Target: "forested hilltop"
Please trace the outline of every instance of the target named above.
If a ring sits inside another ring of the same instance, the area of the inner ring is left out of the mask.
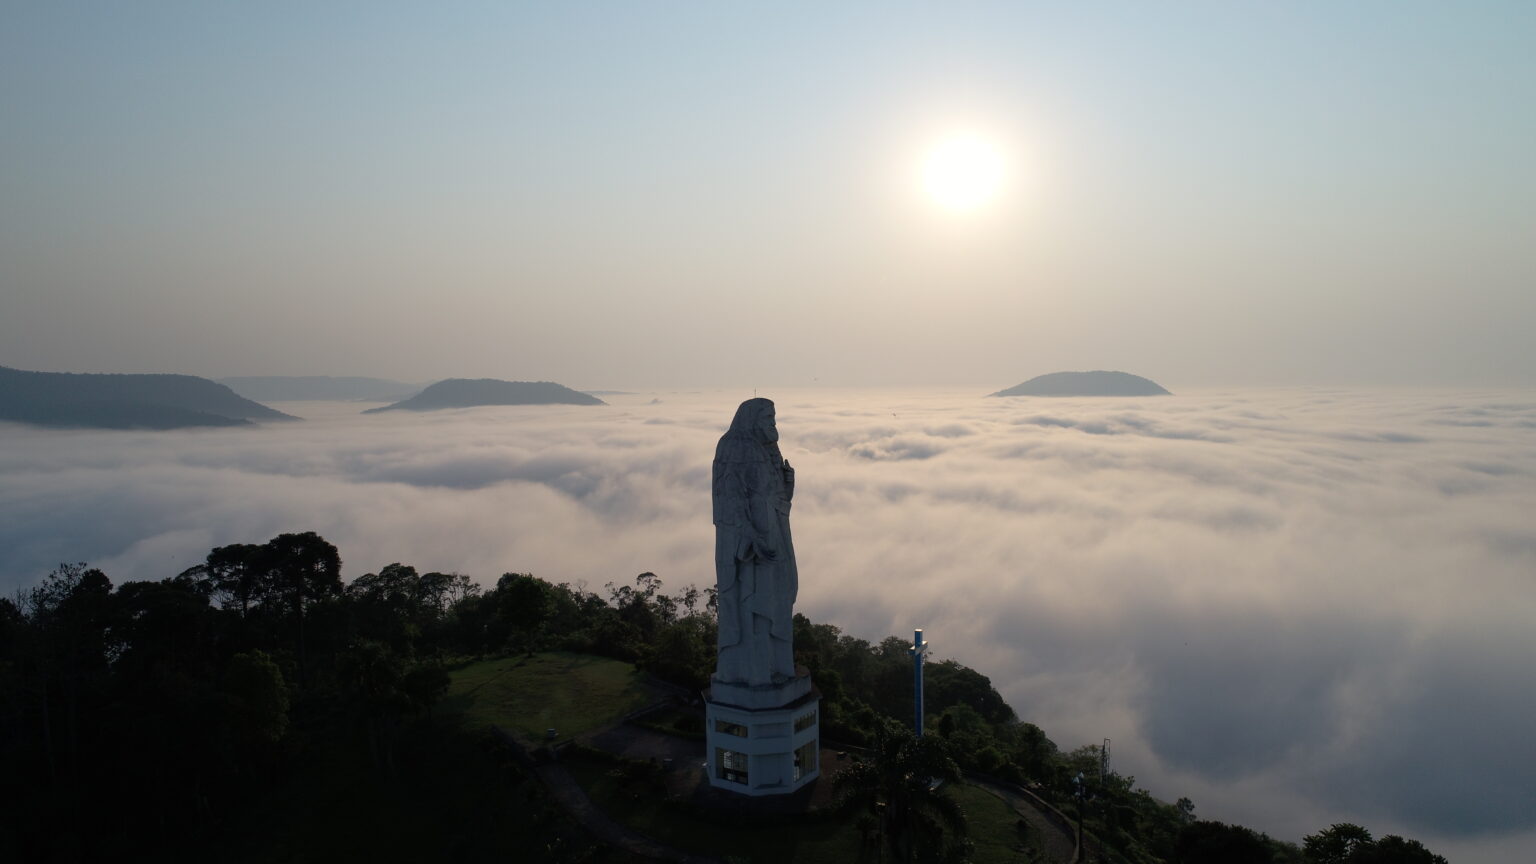
[[[197,857],[236,861],[301,860],[338,856],[379,860],[623,860],[565,816],[493,736],[451,722],[440,708],[453,668],[474,659],[557,649],[624,660],[662,680],[696,692],[708,683],[715,647],[714,588],[668,594],[652,572],[593,591],[510,572],[484,591],[468,577],[393,564],[343,584],[339,550],[313,532],[212,549],[203,563],[157,582],[112,583],[106,574],[82,564],[62,567],[0,606],[0,861],[79,861]],[[1099,749],[1091,745],[1063,752],[1035,725],[1020,719],[983,674],[948,659],[927,666],[927,742],[961,768],[1024,784],[1065,809],[1081,796],[1096,802],[1084,824],[1106,862],[1443,863],[1419,843],[1345,824],[1324,828],[1299,847],[1234,825],[1196,819],[1192,802],[1164,803],[1113,770],[1100,779]],[[796,615],[795,652],[821,688],[823,738],[855,746],[910,734],[911,664],[906,640],[892,636],[875,644]]]

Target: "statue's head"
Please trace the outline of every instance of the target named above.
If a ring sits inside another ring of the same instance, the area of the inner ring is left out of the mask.
[[[739,406],[730,428],[730,432],[751,434],[754,439],[766,444],[776,442],[778,438],[774,402],[765,398],[753,398],[744,402]]]

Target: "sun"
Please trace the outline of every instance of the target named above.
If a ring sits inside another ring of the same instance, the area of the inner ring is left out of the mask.
[[[1003,188],[1005,177],[1005,165],[1002,149],[994,142],[974,133],[959,133],[941,139],[927,150],[922,163],[922,185],[929,198],[945,210],[960,213],[977,210],[998,197]]]

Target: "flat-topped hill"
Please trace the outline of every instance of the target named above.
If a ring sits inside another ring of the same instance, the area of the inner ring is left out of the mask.
[[[391,380],[365,377],[299,376],[243,376],[217,379],[243,397],[259,401],[305,401],[309,400],[389,402],[407,398],[420,391],[420,386]]]
[[[422,411],[483,406],[561,404],[584,405],[600,405],[607,404],[597,398],[552,382],[519,382],[494,379],[448,379],[429,386],[413,397],[387,406],[367,410],[362,413],[375,413],[391,410],[405,410]]]
[[[1013,387],[990,394],[995,397],[1016,396],[1065,396],[1092,397],[1109,396],[1113,397],[1171,395],[1169,391],[1147,378],[1119,371],[1088,371],[1084,372],[1056,372],[1035,377]]]
[[[55,427],[127,429],[132,428],[162,429],[248,425],[254,421],[282,421],[299,419],[237,395],[229,387],[197,376],[168,374],[114,374],[37,372],[0,367],[0,420]]]

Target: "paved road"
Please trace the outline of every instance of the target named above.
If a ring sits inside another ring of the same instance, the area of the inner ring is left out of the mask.
[[[603,842],[641,858],[660,861],[675,861],[687,864],[721,864],[719,859],[698,855],[661,844],[616,822],[594,804],[586,793],[561,763],[552,761],[537,765],[530,761],[524,763],[533,770],[549,794],[559,805]],[[522,746],[510,733],[497,727],[493,727],[519,754],[523,754]]]
[[[637,856],[654,860],[683,862],[687,864],[720,864],[720,860],[683,851],[659,843],[614,821],[595,805],[561,764],[553,762],[535,768],[541,780],[550,794],[564,809],[604,842]]]
[[[968,781],[991,793],[1010,805],[1028,824],[1033,834],[1041,839],[1047,860],[1056,864],[1074,864],[1078,860],[1074,834],[1043,813],[1033,798],[1003,784],[994,783],[980,778],[972,777]]]

